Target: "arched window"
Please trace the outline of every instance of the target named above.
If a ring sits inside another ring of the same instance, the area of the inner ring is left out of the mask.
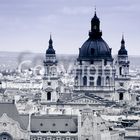
[[[97,86],[101,86],[101,78],[102,77],[98,76],[97,81]]]
[[[51,92],[48,92],[47,95],[47,100],[51,100]]]
[[[87,77],[85,75],[83,78],[83,86],[87,86]]]
[[[94,86],[94,77],[92,76],[90,76],[90,80],[89,84],[90,86]]]
[[[107,60],[104,60],[104,64],[106,67],[107,63]]]
[[[78,85],[78,76],[76,76],[75,79],[75,85]]]
[[[119,70],[119,74],[122,75],[122,67],[120,67]]]
[[[123,93],[119,93],[119,100],[123,100]]]
[[[106,78],[106,85],[110,85],[110,79],[108,75]]]
[[[91,75],[93,75],[97,72],[96,71],[95,67],[91,67],[89,70]]]

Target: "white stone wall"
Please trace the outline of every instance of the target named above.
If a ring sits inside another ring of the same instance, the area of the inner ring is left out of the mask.
[[[5,114],[4,113],[0,119],[0,134],[5,132],[6,133],[10,134],[13,138],[15,140],[23,139],[25,140],[29,140],[29,135],[28,131],[24,130],[21,128],[19,123],[15,121],[11,118],[10,118]]]

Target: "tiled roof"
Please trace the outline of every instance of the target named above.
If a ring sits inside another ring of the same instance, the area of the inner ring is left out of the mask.
[[[21,128],[25,130],[27,129],[27,123],[23,121],[25,120],[21,120],[21,118],[14,103],[4,102],[6,103],[0,103],[0,118],[4,113],[8,115],[7,116],[11,118],[19,123]]]
[[[77,130],[77,116],[67,115],[43,115],[39,116],[35,115],[32,115],[31,118],[31,131],[65,131],[76,132]]]

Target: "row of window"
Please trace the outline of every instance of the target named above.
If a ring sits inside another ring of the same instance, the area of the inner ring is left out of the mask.
[[[96,82],[97,86],[101,86],[102,81],[101,76],[98,76],[97,81]],[[87,86],[87,76],[84,76],[83,79],[83,86]],[[90,79],[90,86],[94,86],[94,77],[93,77],[88,78]],[[109,85],[110,83],[110,79],[108,75],[106,78],[106,85]],[[78,82],[78,76],[76,76],[75,79],[76,82]]]
[[[106,59],[104,62],[104,66],[106,66],[108,64]],[[94,64],[94,61],[92,60],[91,59],[90,64]],[[82,65],[82,61],[80,61],[80,65]]]
[[[47,132],[52,133],[64,133],[62,134],[67,133],[76,134],[78,132],[76,131],[30,131],[33,133],[40,133],[38,132],[45,133],[49,133]]]
[[[53,122],[52,126],[56,126],[55,122],[54,124]],[[43,126],[43,123],[40,123],[40,126]],[[68,123],[65,123],[65,126],[68,126]]]
[[[91,75],[95,75],[96,73],[97,72],[102,74],[103,73],[103,69],[102,71],[101,69],[97,71],[94,69],[90,69],[89,72]],[[79,74],[82,74],[82,69],[77,69],[76,72],[77,76]],[[105,75],[109,74],[108,75],[110,74],[110,70],[109,69],[105,69],[104,71]],[[85,68],[83,72],[86,74],[88,73],[88,70],[86,69]]]
[[[73,102],[76,103],[89,103],[87,104],[92,103],[93,104],[94,102],[94,104],[99,102],[91,100],[85,99],[80,99],[82,100],[77,100]]]
[[[48,138],[42,137],[35,137],[37,138],[32,138],[29,140],[79,140],[77,138],[73,137],[65,137],[67,138],[63,137],[46,137]]]

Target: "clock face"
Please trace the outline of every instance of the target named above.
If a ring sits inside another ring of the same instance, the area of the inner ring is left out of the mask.
[[[54,67],[51,68],[52,74],[55,74],[56,72],[56,68]]]
[[[95,24],[94,29],[97,29],[96,25]]]

